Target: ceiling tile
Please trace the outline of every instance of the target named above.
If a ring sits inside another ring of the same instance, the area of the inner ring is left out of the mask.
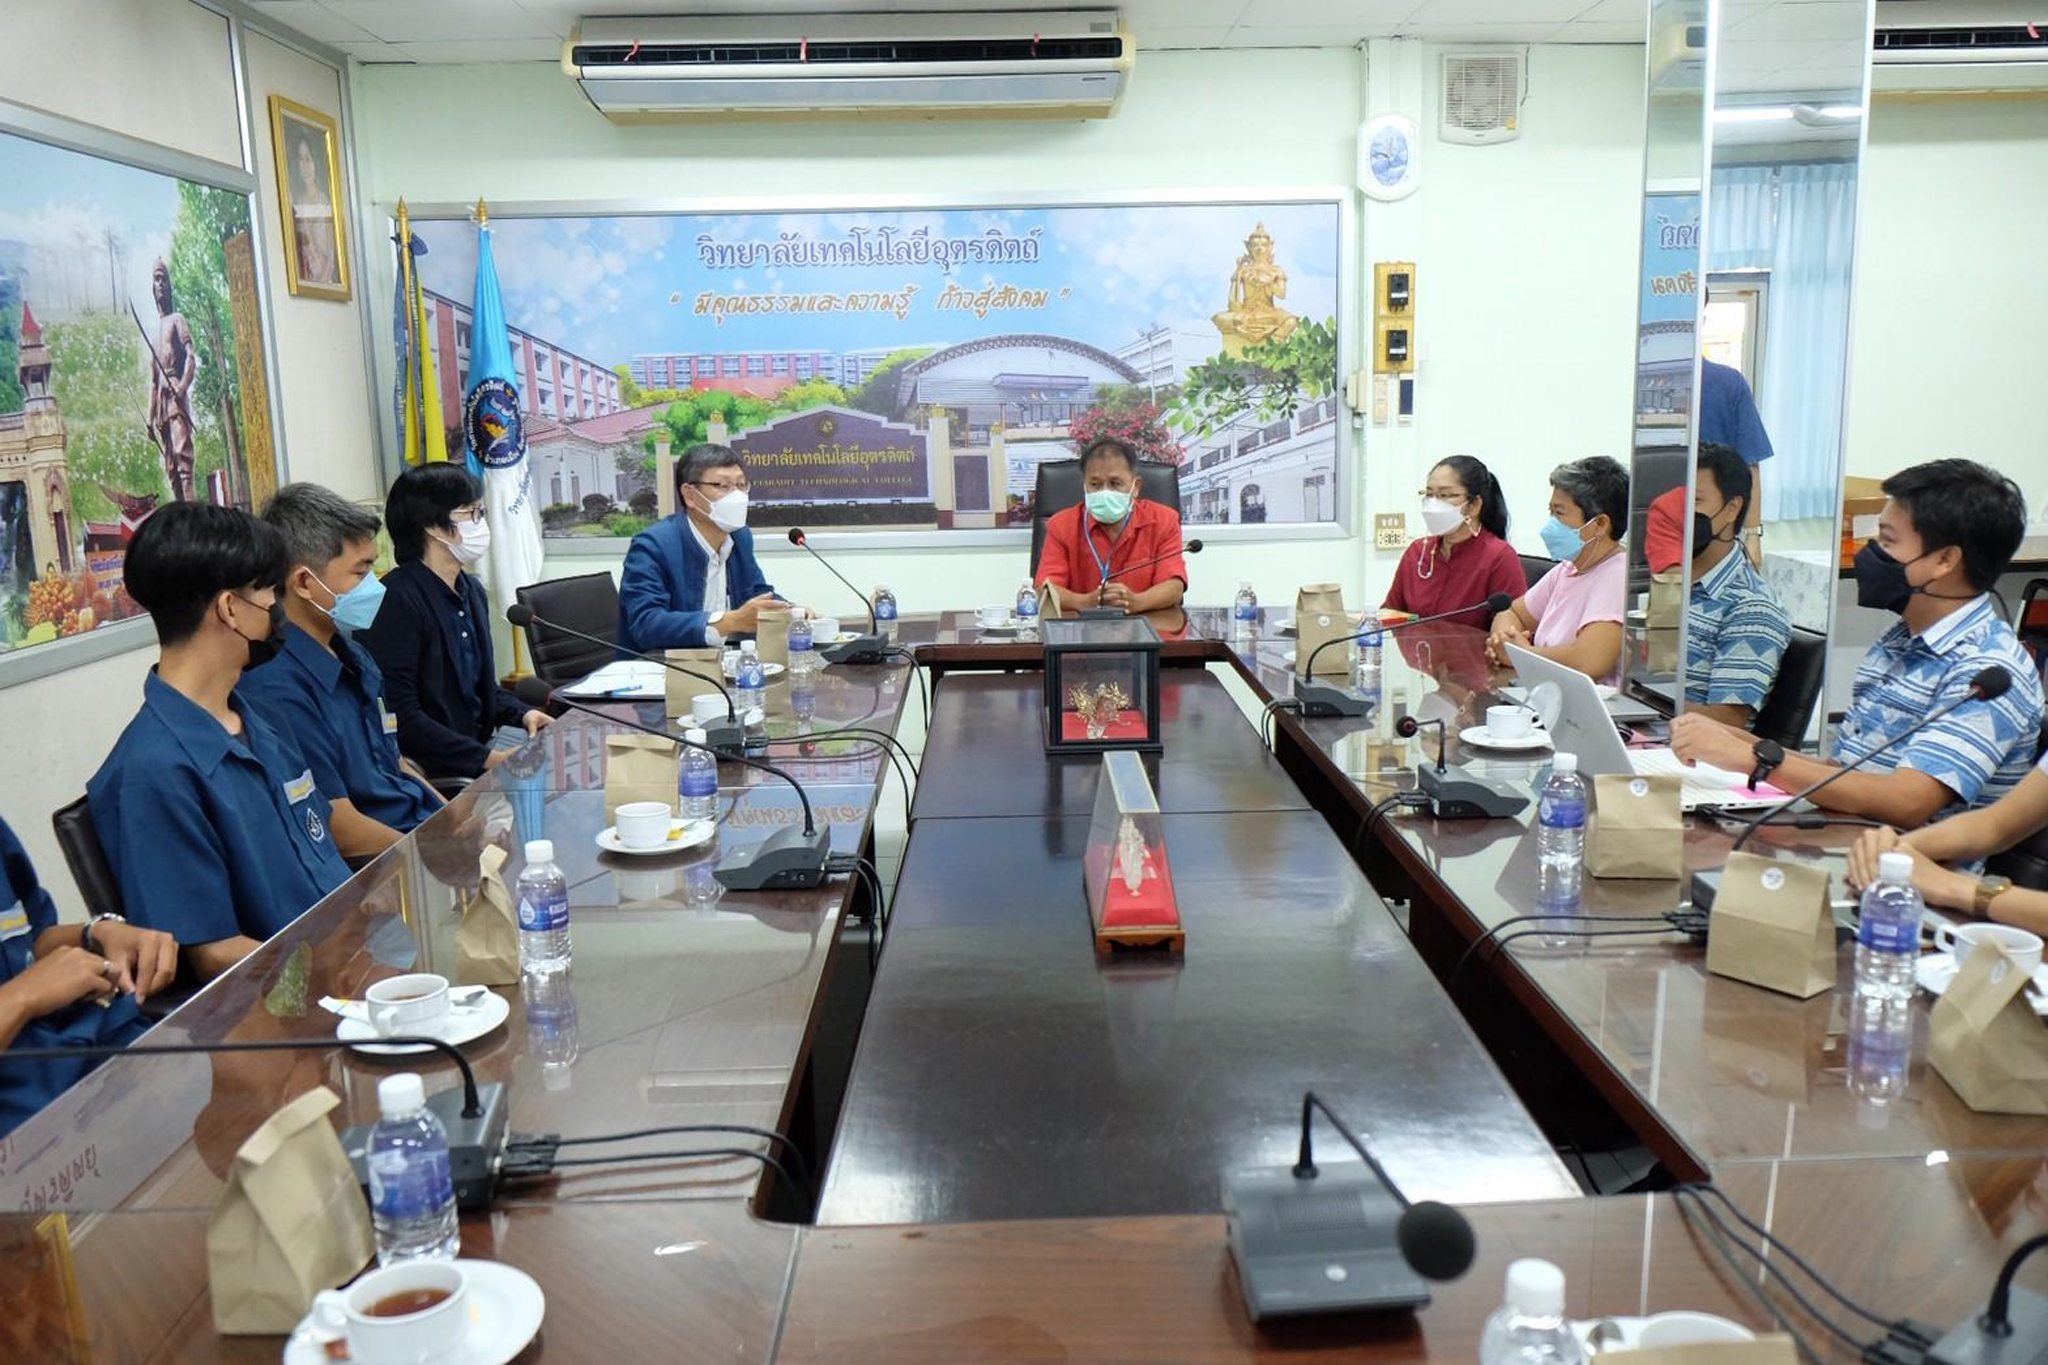
[[[1302,27],[1319,26],[1356,28],[1361,33],[1377,28],[1384,30],[1405,21],[1424,5],[1428,0],[1250,0],[1238,21],[1241,27]]]
[[[365,29],[313,0],[267,0],[257,7],[263,16],[285,25],[304,37],[320,42],[367,41],[373,36]]]
[[[1646,0],[1595,0],[1588,7],[1575,16],[1576,22],[1611,23],[1632,23],[1640,32],[1646,29]]]
[[[333,45],[350,56],[367,63],[410,62],[409,58],[405,57],[396,47],[379,41],[341,41]]]
[[[482,41],[555,36],[550,26],[528,15],[514,0],[350,0],[328,0],[331,9],[387,43],[414,41],[452,41],[473,38]]]
[[[1332,47],[1348,49],[1369,38],[1392,36],[1396,28],[1391,24],[1369,26],[1353,23],[1336,25],[1309,25],[1267,26],[1239,25],[1231,33],[1230,46],[1236,48]]]
[[[1503,0],[1427,0],[1408,17],[1409,25],[1437,28],[1449,25],[1524,26],[1554,26],[1577,17],[1592,5],[1593,0]]]
[[[547,62],[559,64],[562,54],[561,41],[551,38],[535,39],[485,39],[444,42],[408,42],[395,45],[406,59],[420,63],[452,64],[461,63]]]
[[[1840,42],[1868,41],[1869,10],[1857,0],[1810,0],[1806,3],[1779,3],[1725,23],[1722,31],[1729,36],[1750,40],[1790,41],[1803,40],[1828,40]]]
[[[1407,26],[1402,29],[1402,36],[1429,42],[1451,45],[1483,46],[1489,44],[1519,44],[1543,42],[1559,31],[1558,23],[1464,24],[1449,25],[1424,24]]]
[[[1580,20],[1561,26],[1552,33],[1547,41],[1555,43],[1578,44],[1642,44],[1645,40],[1645,26],[1642,21],[1628,22],[1605,22]]]
[[[1229,25],[1210,25],[1206,26],[1180,26],[1134,29],[1139,50],[1179,50],[1224,47],[1231,32]]]

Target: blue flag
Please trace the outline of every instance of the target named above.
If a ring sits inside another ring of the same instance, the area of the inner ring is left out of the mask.
[[[507,604],[516,588],[539,581],[543,559],[541,527],[531,479],[520,400],[495,266],[491,229],[480,225],[471,325],[471,348],[463,417],[464,442],[471,471],[482,478],[492,535],[490,557],[493,587]]]

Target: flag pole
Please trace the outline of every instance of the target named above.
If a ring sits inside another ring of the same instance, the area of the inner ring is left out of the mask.
[[[422,461],[423,444],[415,447],[409,438],[415,424],[422,425],[415,395],[417,366],[416,351],[418,339],[414,332],[415,303],[411,235],[408,206],[402,196],[397,205],[401,284],[404,300],[404,326],[410,343],[407,350],[407,373],[404,378],[405,410],[398,435],[407,462],[416,466]]]

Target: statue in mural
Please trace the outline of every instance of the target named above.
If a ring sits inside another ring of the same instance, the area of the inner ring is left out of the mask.
[[[194,494],[195,450],[191,390],[199,365],[188,320],[176,310],[168,266],[160,259],[152,271],[152,293],[160,317],[157,332],[153,341],[145,330],[144,336],[152,357],[153,378],[147,424],[151,439],[158,446],[174,500],[191,501]]]
[[[1225,354],[1240,358],[1247,347],[1266,341],[1283,342],[1292,334],[1300,319],[1278,306],[1277,300],[1286,297],[1287,273],[1276,263],[1272,239],[1261,221],[1245,241],[1245,253],[1239,259],[1231,279],[1227,309],[1211,318],[1221,334]]]

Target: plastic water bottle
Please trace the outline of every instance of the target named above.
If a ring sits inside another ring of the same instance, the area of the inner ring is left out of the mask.
[[[681,756],[678,784],[678,801],[681,817],[686,820],[713,819],[716,815],[718,804],[718,770],[716,757],[707,750],[685,746]],[[694,727],[685,732],[685,738],[693,744],[702,745],[708,742],[704,729]]]
[[[1038,633],[1040,614],[1039,598],[1031,579],[1027,577],[1021,581],[1014,608],[1020,639],[1035,639]]]
[[[1479,1356],[1481,1365],[1585,1365],[1585,1356],[1564,1316],[1565,1275],[1556,1265],[1537,1259],[1523,1259],[1512,1262],[1507,1270],[1504,1303],[1487,1321],[1482,1331]]]
[[[789,671],[793,679],[801,673],[807,674],[815,671],[822,662],[815,650],[811,623],[807,617],[793,614],[788,633],[787,646]]]
[[[552,841],[540,838],[524,845],[525,866],[518,877],[516,888],[522,973],[547,974],[568,969],[571,958],[568,894],[565,875],[554,862]]]
[[[1383,637],[1377,629],[1363,636],[1357,640],[1353,683],[1358,690],[1369,696],[1377,696],[1383,680]]]
[[[896,643],[898,630],[898,607],[897,600],[888,584],[882,584],[877,587],[873,600],[873,611],[878,629],[891,644]]]
[[[580,1028],[571,972],[564,971],[542,975],[522,975],[521,990],[528,1039],[540,1067],[544,1089],[555,1093],[570,1088],[573,1066],[580,1056]]]
[[[1239,586],[1234,599],[1232,624],[1233,638],[1247,641],[1255,636],[1259,609],[1256,595],[1251,581],[1242,581]]]
[[[813,666],[797,667],[796,657],[792,655],[790,669],[790,699],[793,716],[800,722],[808,722],[815,716],[817,696],[817,669]]]
[[[1913,861],[1911,854],[1894,850],[1880,856],[1877,880],[1865,890],[1861,898],[1859,934],[1855,956],[1856,990],[1869,996],[1910,1000],[1915,988],[1915,966],[1919,953],[1919,934],[1925,903],[1911,884]]]
[[[742,711],[757,709],[765,710],[765,668],[759,656],[756,640],[748,640],[742,643],[735,680],[734,694],[738,709]]]
[[[1567,751],[1554,754],[1552,773],[1541,790],[1538,803],[1539,911],[1557,929],[1569,928],[1581,910],[1583,856],[1588,790],[1579,773],[1576,755]],[[1569,939],[1558,936],[1551,944],[1558,947]]]
[[[1848,1006],[1847,1087],[1858,1102],[1858,1124],[1871,1130],[1888,1127],[1890,1109],[1907,1090],[1913,1038],[1913,1008],[1911,999],[1868,994],[1860,990],[1854,993]]]
[[[439,1119],[426,1107],[423,1081],[417,1073],[400,1073],[383,1078],[377,1085],[381,1119],[372,1131],[365,1155],[379,1266],[421,1259],[454,1260],[461,1246],[447,1136]]]

